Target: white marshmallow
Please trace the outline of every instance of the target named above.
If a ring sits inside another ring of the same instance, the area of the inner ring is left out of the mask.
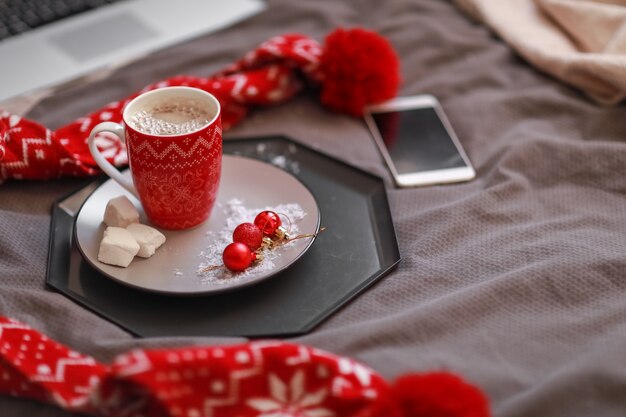
[[[151,257],[155,252],[166,240],[165,236],[157,230],[149,226],[137,223],[133,223],[126,228],[133,236],[139,245],[140,249],[136,256],[147,258]]]
[[[109,201],[106,207],[103,221],[108,226],[124,228],[133,223],[139,223],[139,214],[137,210],[130,200],[125,196],[119,196]]]
[[[130,264],[134,257],[139,252],[140,247],[133,236],[133,234],[124,228],[114,227],[107,227],[104,233],[100,246],[98,256],[98,261],[108,264],[117,266],[126,267]]]

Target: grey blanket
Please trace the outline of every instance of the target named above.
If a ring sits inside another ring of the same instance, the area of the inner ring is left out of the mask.
[[[207,75],[225,66],[273,35],[299,31],[320,40],[336,26],[366,26],[388,37],[401,56],[403,79],[401,95],[429,93],[439,98],[477,170],[477,178],[470,183],[400,190],[395,189],[362,121],[326,111],[311,92],[287,104],[259,110],[226,135],[226,140],[239,136],[281,133],[385,178],[403,260],[400,267],[308,334],[293,340],[361,360],[389,378],[411,371],[449,370],[480,386],[488,395],[496,416],[623,416],[626,409],[626,128],[623,105],[609,110],[590,103],[578,92],[532,69],[484,28],[471,22],[448,2],[433,0],[395,0],[309,1],[269,0],[267,11],[229,29],[165,50],[119,70],[106,80],[68,90],[44,101],[28,115],[53,128],[162,78],[181,73]],[[66,179],[47,182],[8,182],[0,187],[0,314],[20,319],[63,343],[106,362],[127,349],[230,342],[235,339],[201,338],[139,339],[44,286],[52,201],[80,185],[80,180]],[[68,416],[56,408],[28,401],[0,397],[2,416]]]

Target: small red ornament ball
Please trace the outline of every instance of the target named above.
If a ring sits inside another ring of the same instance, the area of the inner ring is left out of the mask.
[[[235,242],[227,245],[223,252],[223,263],[228,269],[234,272],[239,272],[244,270],[251,265],[255,258],[254,254],[246,244],[239,242]]]
[[[271,237],[273,236],[277,228],[281,226],[282,223],[280,217],[275,212],[271,211],[263,211],[257,215],[254,221],[254,224],[259,227],[262,231],[264,235]]]
[[[396,96],[401,81],[400,70],[400,61],[390,42],[378,33],[359,28],[349,30],[338,29],[329,34],[326,38],[320,62],[320,67],[323,77],[320,99],[322,103],[333,111],[342,112],[355,116],[361,116],[366,105],[378,103]]]
[[[487,417],[491,416],[488,400],[482,391],[454,374],[445,372],[434,372],[425,374],[410,374],[402,376],[396,380],[392,388],[392,396],[401,411],[400,415],[404,417]]]
[[[246,244],[249,248],[253,251],[257,250],[262,245],[263,233],[259,227],[252,223],[242,223],[236,227],[233,233],[233,242],[238,242]]]

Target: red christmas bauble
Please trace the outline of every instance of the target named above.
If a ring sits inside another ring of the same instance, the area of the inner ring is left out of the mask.
[[[260,228],[256,225],[248,222],[249,223],[242,223],[236,227],[233,233],[233,242],[238,242],[246,244],[252,251],[254,251],[261,247],[262,242],[263,234]]]
[[[260,228],[265,236],[273,237],[276,230],[282,223],[280,217],[275,212],[271,211],[263,211],[257,215],[253,223]]]
[[[235,242],[227,245],[223,252],[223,261],[225,266],[230,270],[234,272],[239,272],[244,270],[251,265],[255,258],[254,254],[246,244],[239,242]]]

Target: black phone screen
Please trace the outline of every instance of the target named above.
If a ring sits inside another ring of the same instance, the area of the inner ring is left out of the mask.
[[[433,107],[413,109],[375,113],[371,114],[390,156],[399,174],[407,174],[417,172],[463,167],[467,166]]]

